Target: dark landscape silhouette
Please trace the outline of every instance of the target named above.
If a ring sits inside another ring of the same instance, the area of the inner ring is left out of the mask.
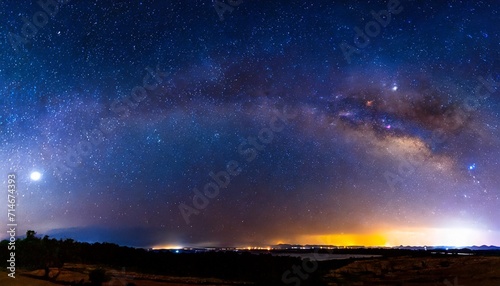
[[[119,276],[122,277],[119,285],[137,286],[134,276],[126,273],[138,273],[176,277],[177,281],[182,281],[182,277],[220,279],[219,285],[340,285],[347,282],[390,278],[392,273],[402,269],[408,264],[412,271],[436,268],[448,269],[457,262],[466,259],[493,259],[500,263],[500,249],[492,247],[476,247],[476,250],[466,249],[442,249],[422,250],[415,247],[387,248],[365,248],[361,247],[351,248],[323,249],[311,247],[294,247],[263,251],[228,251],[216,250],[199,252],[164,250],[150,250],[121,246],[111,243],[94,243],[78,242],[72,239],[55,239],[48,236],[38,237],[35,231],[28,230],[25,238],[16,240],[16,267],[25,271],[21,276],[67,285],[102,285]],[[380,258],[363,258],[337,259],[325,261],[303,261],[298,257],[272,255],[278,253],[300,254],[313,253],[320,254],[380,255]],[[60,276],[62,269],[75,271],[79,267],[70,265],[88,265],[82,268],[88,277],[70,281],[62,280]],[[9,241],[5,240],[0,243],[2,260],[6,261],[8,257],[7,246]],[[414,277],[409,277],[407,281],[419,279],[417,271]],[[440,277],[436,280],[444,281],[445,277]],[[500,280],[500,276],[491,278]]]

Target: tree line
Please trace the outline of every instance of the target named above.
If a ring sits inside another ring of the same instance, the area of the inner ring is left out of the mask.
[[[232,252],[175,253],[168,251],[149,251],[145,249],[121,246],[111,243],[94,243],[78,242],[72,239],[55,239],[46,235],[42,238],[36,236],[36,231],[30,230],[26,232],[26,238],[16,240],[16,266],[27,270],[44,269],[44,278],[50,280],[49,274],[51,268],[62,268],[65,263],[78,263],[120,269],[124,268],[130,271],[155,274],[176,276],[217,278],[235,281],[245,281],[252,282],[256,285],[283,285],[282,277],[284,273],[295,265],[302,265],[301,259],[296,257],[280,256],[273,256],[269,254],[252,254],[248,252]],[[321,278],[327,271],[351,263],[346,260],[320,263],[318,268],[314,273],[310,273],[300,285],[324,285]],[[2,240],[0,244],[0,259],[5,262],[8,258],[9,253],[7,250],[8,240]],[[92,272],[96,279],[105,281],[106,277],[102,270]]]

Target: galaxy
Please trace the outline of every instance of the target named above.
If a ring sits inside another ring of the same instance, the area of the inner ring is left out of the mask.
[[[402,0],[372,1],[162,1],[158,0],[130,1],[64,0],[20,1],[8,0],[1,3],[2,44],[0,74],[0,173],[7,200],[8,174],[17,174],[16,218],[19,235],[31,230],[54,237],[148,248],[176,246],[266,246],[284,243],[380,246],[417,245],[500,245],[500,56],[499,1],[420,1]],[[7,213],[7,203],[1,204],[0,212]]]

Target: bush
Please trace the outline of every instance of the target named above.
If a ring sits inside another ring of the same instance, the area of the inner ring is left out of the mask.
[[[107,275],[105,270],[101,268],[99,268],[91,271],[90,270],[89,277],[90,282],[91,280],[92,285],[102,285],[102,283],[107,282],[111,280],[111,276]]]

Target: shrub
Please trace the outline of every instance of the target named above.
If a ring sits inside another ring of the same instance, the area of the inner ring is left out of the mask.
[[[89,272],[89,279],[93,285],[99,286],[103,284],[101,283],[107,282],[111,280],[111,278],[108,274],[107,276],[105,269],[99,268],[98,268]]]

